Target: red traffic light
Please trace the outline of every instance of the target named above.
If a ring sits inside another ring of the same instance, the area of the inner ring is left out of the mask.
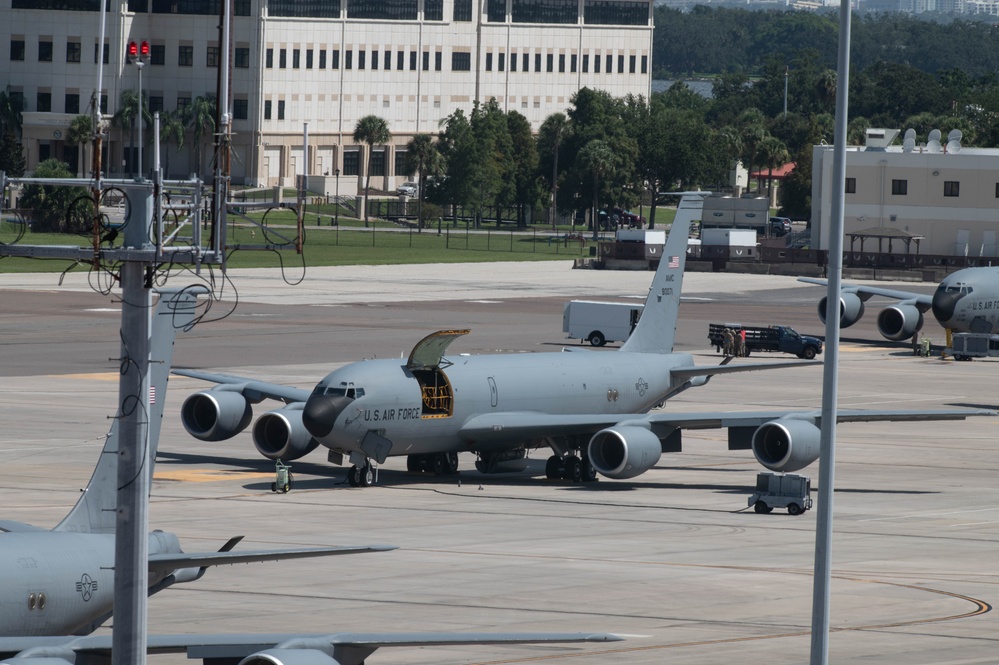
[[[140,57],[148,57],[150,54],[150,47],[148,41],[143,40],[140,45]]]
[[[128,43],[127,49],[127,53],[129,58],[134,58],[138,56],[138,45],[134,40]]]

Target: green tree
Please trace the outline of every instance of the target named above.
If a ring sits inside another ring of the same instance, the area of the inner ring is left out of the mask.
[[[19,93],[15,93],[11,91],[11,86],[8,84],[4,90],[0,92],[0,133],[12,132],[16,138],[20,139],[22,126],[23,96]]]
[[[358,120],[353,133],[353,140],[358,143],[365,143],[368,147],[366,163],[364,221],[365,227],[368,227],[369,211],[369,197],[371,173],[371,154],[374,146],[386,144],[391,137],[387,122],[383,119],[374,115],[367,115]]]
[[[129,137],[129,155],[135,155],[135,122],[141,115],[144,121],[148,114],[145,91],[143,91],[141,107],[138,94],[133,90],[129,89],[122,92],[118,111],[112,116],[112,124],[123,131],[127,129]],[[134,177],[137,172],[136,160],[130,157],[128,161],[131,166],[131,173]],[[151,122],[151,115],[147,118]]]
[[[532,135],[530,123],[523,115],[515,111],[510,111],[506,115],[508,129],[513,149],[513,167],[510,178],[514,187],[514,203],[517,208],[517,226],[523,229],[527,224],[527,211],[532,210],[539,202],[541,193],[538,176],[539,156],[537,144]]]
[[[3,131],[0,135],[0,169],[6,173],[8,177],[23,177],[26,170],[26,161],[21,143],[18,140],[13,131]]]
[[[559,176],[559,154],[563,143],[571,130],[567,116],[562,113],[556,113],[547,117],[539,129],[537,140],[538,145],[540,176],[543,180],[547,181],[551,192],[551,219],[552,227],[556,227],[558,215],[557,195]]]
[[[81,170],[86,172],[87,156],[87,152],[86,148],[90,145],[94,138],[93,119],[91,115],[77,115],[71,122],[65,138],[67,144],[73,146],[82,146],[85,148],[81,162]]]
[[[593,239],[597,241],[599,230],[599,194],[602,180],[613,167],[615,163],[614,154],[611,148],[606,142],[599,139],[594,139],[579,152],[577,159],[580,167],[588,173],[592,179],[592,202],[590,223],[592,227]]]
[[[760,143],[768,134],[762,112],[755,108],[748,108],[738,118],[738,127],[743,148],[741,157],[750,175],[757,162],[757,153]],[[747,189],[751,189],[752,183],[748,184]]]
[[[446,171],[445,186],[441,188],[443,196],[453,205],[452,212],[456,223],[458,207],[471,205],[475,197],[473,189],[474,173],[479,167],[480,163],[478,159],[470,121],[460,109],[454,112],[443,121],[438,142],[438,148],[444,158]]]
[[[428,134],[417,134],[408,142],[405,160],[405,166],[407,174],[417,173],[419,178],[418,231],[421,232],[424,225],[424,204],[428,178],[437,178],[442,174],[444,165],[443,159],[432,136]]]
[[[200,174],[204,165],[203,154],[204,136],[212,138],[216,129],[216,101],[213,97],[198,96],[188,105],[179,111],[185,124],[193,130],[193,138],[196,149],[195,153],[196,163],[194,171]]]
[[[70,214],[70,208],[74,201],[89,194],[85,188],[50,185],[25,185],[19,206],[30,214],[32,232],[74,232],[81,229],[74,228]],[[55,179],[72,178],[76,175],[71,173],[67,164],[55,159],[48,159],[38,164],[33,173],[34,178],[50,178]],[[83,214],[81,219],[87,219],[86,209],[79,211]]]
[[[171,143],[176,144],[178,152],[182,149],[186,138],[186,127],[184,122],[183,115],[180,111],[168,111],[160,114],[160,138],[163,144],[169,146]],[[170,150],[164,150],[164,172],[169,178],[170,170]]]
[[[786,146],[781,140],[773,136],[769,135],[760,140],[758,151],[758,155],[762,166],[768,168],[768,186],[767,190],[768,198],[772,197],[773,170],[782,166],[790,160],[790,156]]]

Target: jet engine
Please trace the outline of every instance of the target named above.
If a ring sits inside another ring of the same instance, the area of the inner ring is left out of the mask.
[[[658,437],[648,429],[635,426],[619,426],[598,431],[591,439],[587,448],[587,454],[590,462],[598,473],[613,479],[627,479],[635,477],[645,472],[654,466],[662,455],[662,446]]]
[[[840,328],[847,328],[857,322],[863,315],[865,311],[865,306],[863,300],[854,293],[846,292],[841,294],[840,303]],[[826,316],[827,297],[822,297],[819,302],[817,309],[820,320],[825,324]]]
[[[253,427],[252,436],[255,447],[264,457],[274,460],[291,461],[299,458],[314,450],[320,444],[306,429],[302,419],[303,413],[301,403],[295,407],[287,407],[266,413],[258,418]]]
[[[187,432],[197,439],[205,441],[221,441],[231,438],[245,429],[252,419],[252,407],[241,393],[228,390],[212,390],[192,394],[183,403],[181,409],[182,422]]]
[[[820,452],[820,429],[806,420],[778,419],[761,425],[752,436],[752,449],[758,462],[769,470],[780,472],[792,472],[802,469],[818,459]]]
[[[887,339],[894,341],[900,341],[910,338],[916,332],[922,328],[924,321],[923,313],[913,305],[906,303],[901,303],[884,308],[877,316],[877,328],[881,335]]]
[[[299,648],[282,648],[278,647],[261,651],[250,655],[242,659],[238,665],[339,665],[337,660],[319,649]]]

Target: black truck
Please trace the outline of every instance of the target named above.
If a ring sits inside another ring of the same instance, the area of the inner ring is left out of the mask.
[[[748,326],[736,323],[710,323],[708,337],[711,345],[715,346],[717,352],[723,351],[725,345],[724,334],[726,328],[730,329],[736,338],[740,337],[741,331],[745,331],[745,350],[743,355],[748,356],[754,351],[769,351],[791,353],[801,358],[810,360],[822,352],[822,341],[814,337],[801,335],[788,326],[777,325],[767,326]]]

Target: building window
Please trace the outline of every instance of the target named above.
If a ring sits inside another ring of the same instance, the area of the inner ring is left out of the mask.
[[[907,195],[907,180],[893,179],[892,182],[892,195]]]
[[[314,52],[311,48],[306,51],[306,69],[313,69],[314,65]]]
[[[498,53],[498,58],[497,67],[498,71],[505,71],[505,53]]]
[[[442,71],[442,51],[435,51],[435,71]]]
[[[178,66],[193,66],[193,45],[180,45],[178,52]]]
[[[618,66],[617,73],[621,74],[624,73],[624,55],[622,55],[624,54],[618,55]]]
[[[510,72],[517,72],[517,64],[518,58],[516,53],[512,53],[510,59]]]
[[[299,69],[301,65],[301,53],[300,49],[292,49],[292,68]]]
[[[856,178],[851,177],[847,177],[845,180],[845,193],[850,194],[856,194]]]
[[[542,56],[540,52],[535,54],[534,71],[539,73],[542,69],[542,63],[541,65]],[[525,72],[527,69],[525,66]]]
[[[613,54],[607,53],[605,59],[605,73],[609,74],[613,73]]]
[[[319,49],[319,69],[326,69],[327,65],[327,53],[325,49]]]
[[[160,112],[164,112],[164,97],[151,95],[148,99],[148,109],[150,113]]]
[[[641,55],[641,74],[647,74],[648,70],[648,55]]]
[[[629,73],[633,74],[636,73],[637,63],[637,56],[631,55],[629,58]]]
[[[422,60],[422,67],[423,71],[429,71],[430,67],[429,55],[430,55],[428,51],[424,51],[422,55],[423,55]]]
[[[82,50],[80,42],[67,42],[67,46],[66,61],[70,63],[81,63],[81,58]]]
[[[191,104],[191,97],[177,97],[177,110],[182,111],[186,108]]]
[[[506,20],[506,0],[487,0],[487,6],[486,10],[488,22],[499,23],[504,23]]]
[[[600,74],[601,69],[601,56],[598,54],[594,54],[594,73]]]
[[[25,40],[11,40],[10,45],[10,61],[25,61]],[[95,50],[95,63],[96,61],[96,48]]]
[[[150,65],[163,66],[165,65],[165,44],[152,44],[150,47]],[[105,45],[105,63],[107,63],[108,53],[108,45]]]
[[[248,99],[233,99],[233,117],[237,120],[246,120],[248,117]]]
[[[383,0],[348,0],[347,5],[347,19],[414,21],[418,18],[417,8],[417,0],[394,0],[390,3]],[[298,0],[298,4],[312,4]]]
[[[996,185],[996,198],[999,198],[999,182],[997,182]]]
[[[371,66],[371,70],[378,70],[379,51],[374,50],[372,51]]]
[[[285,120],[285,100],[278,100],[277,117],[278,120]]]
[[[219,47],[215,46],[208,46],[206,53],[206,67],[219,67]]]
[[[383,66],[385,70],[391,70],[392,66],[392,52],[389,50],[385,50],[383,57]]]
[[[492,71],[493,65],[493,55],[490,51],[486,53],[485,68],[486,71]]]
[[[406,173],[406,160],[408,152],[400,149],[395,151],[394,175],[409,175],[411,174]]]
[[[452,52],[452,71],[471,71],[471,54],[468,52]]]
[[[546,71],[550,73],[554,71],[554,55],[551,53],[547,53],[547,69]]]
[[[582,59],[582,73],[589,73],[589,54],[583,54]]]
[[[279,68],[283,69],[287,68],[287,50],[283,48],[279,50]]]
[[[574,74],[577,70],[577,55],[573,53],[570,57],[570,72]]]
[[[359,165],[360,163],[358,150],[346,150],[343,154],[343,175],[348,176],[355,176],[359,175],[360,171]]]
[[[331,52],[331,69],[339,69],[340,65],[340,49],[332,49]]]
[[[366,58],[367,52],[364,50],[358,50],[358,69],[363,70],[366,68]]]
[[[80,114],[80,95],[77,93],[67,93],[65,96],[64,112],[68,114]]]
[[[512,23],[577,24],[578,6],[577,0],[514,0],[512,7]]]
[[[386,168],[385,160],[386,150],[374,150],[371,152],[370,175],[375,176],[385,176],[385,166]]]
[[[590,25],[647,25],[649,20],[649,5],[648,1],[634,2],[622,2],[618,0],[585,0],[584,7],[584,23]]]
[[[38,92],[36,96],[36,112],[51,112],[51,92]]]
[[[38,45],[38,60],[41,62],[51,62],[53,55],[53,43],[50,41],[40,41]]]
[[[443,21],[443,0],[424,0],[424,21]]]
[[[267,48],[265,54],[265,68],[273,68],[274,58],[274,48]]]
[[[353,69],[353,50],[346,50],[344,53],[344,68],[348,70]]]
[[[944,181],[944,197],[959,197],[959,181]]]
[[[268,0],[268,12],[270,16],[275,16],[297,18],[340,18],[342,0],[315,0],[311,1],[293,0]],[[245,15],[249,15],[250,0],[237,0],[237,15],[239,15],[240,2],[243,2],[247,7]],[[213,0],[216,16],[218,13],[218,3]]]
[[[457,22],[472,22],[472,0],[454,0],[453,20]]]
[[[243,47],[237,47],[234,52],[234,67],[241,68],[249,68],[249,48]]]
[[[272,114],[272,100],[264,100],[264,120],[271,120]]]
[[[565,54],[559,54],[559,73],[564,73],[566,64]]]
[[[107,94],[102,94],[100,97],[100,107],[102,113],[107,114],[108,112],[108,98]]]

